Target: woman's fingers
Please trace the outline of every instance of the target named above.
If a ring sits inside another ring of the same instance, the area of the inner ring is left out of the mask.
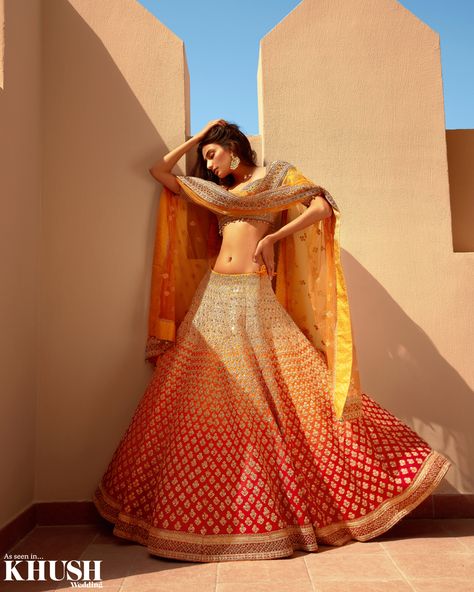
[[[226,121],[222,119],[216,119],[208,122],[201,130],[196,136],[203,137],[205,137],[208,132],[213,126],[218,125],[224,125],[222,126],[228,125]]]
[[[257,257],[260,252],[262,253],[262,258],[266,268],[269,276],[271,277],[273,273],[274,263],[274,256],[273,243],[266,241],[265,237],[258,242],[256,250],[253,257],[253,260],[256,261]]]
[[[264,262],[267,269],[268,275],[271,276],[273,271],[273,267],[274,263],[273,260],[269,259],[268,257],[264,257]]]

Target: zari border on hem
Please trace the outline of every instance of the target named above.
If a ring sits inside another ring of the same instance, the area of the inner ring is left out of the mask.
[[[101,482],[94,493],[92,499],[101,516],[114,524],[113,534],[121,538],[134,541],[147,547],[148,551],[153,555],[187,561],[202,562],[267,559],[289,557],[297,550],[318,552],[318,544],[333,546],[341,546],[350,540],[367,541],[387,531],[425,499],[439,484],[451,465],[450,461],[437,451],[432,450],[409,486],[401,493],[383,502],[379,507],[363,516],[353,520],[343,521],[319,528],[309,525],[291,525],[283,529],[269,533],[221,535],[203,535],[157,528],[140,519],[120,512],[120,504],[107,494]]]

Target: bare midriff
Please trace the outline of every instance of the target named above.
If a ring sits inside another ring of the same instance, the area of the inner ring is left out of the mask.
[[[261,220],[255,220],[243,221],[237,220],[226,224],[223,229],[223,238],[221,248],[213,268],[217,273],[245,273],[258,272],[264,262],[261,252],[257,257],[256,261],[252,260],[258,243],[271,229],[271,225]]]

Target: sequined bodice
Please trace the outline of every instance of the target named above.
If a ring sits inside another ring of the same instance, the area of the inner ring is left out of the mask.
[[[216,214],[218,222],[219,228],[219,234],[222,236],[224,226],[229,223],[240,220],[258,220],[263,221],[270,225],[271,229],[275,229],[279,223],[280,219],[281,212],[268,212],[255,215],[247,215],[242,217],[226,215],[222,214]]]

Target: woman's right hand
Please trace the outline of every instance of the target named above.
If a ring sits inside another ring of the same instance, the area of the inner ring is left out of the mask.
[[[223,126],[227,125],[227,122],[223,119],[216,119],[207,123],[195,136],[201,138],[205,137],[208,132],[213,126],[218,125],[223,125]]]
[[[172,150],[158,161],[154,166],[149,169],[150,174],[157,180],[177,195],[182,195],[182,190],[174,174],[171,171],[180,158],[196,143],[196,139],[199,140],[203,138],[214,125],[228,125],[224,119],[217,119],[211,121],[197,134],[176,148]]]

